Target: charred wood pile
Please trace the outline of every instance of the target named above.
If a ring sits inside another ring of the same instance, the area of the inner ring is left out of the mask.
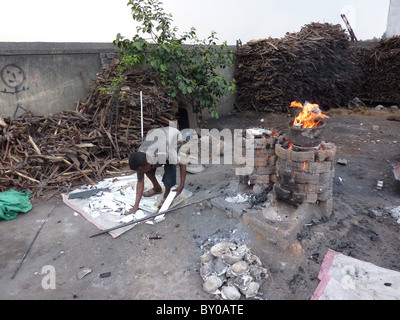
[[[366,103],[377,103],[400,104],[400,37],[395,37],[383,40],[372,47],[367,48],[363,47],[354,47],[352,49],[357,57],[363,74],[362,81],[358,93],[358,97]]]
[[[347,104],[349,100],[353,98],[354,86],[358,85],[361,73],[355,57],[351,52],[349,38],[340,25],[313,23],[304,26],[299,33],[288,33],[281,39],[271,38],[252,41],[238,48],[237,56],[238,62],[236,77],[238,90],[236,107],[240,111],[252,110],[259,111],[279,111],[286,112],[292,101],[308,101],[319,104],[323,109],[341,107]]]
[[[170,120],[176,120],[177,104],[169,98],[165,88],[161,86],[155,76],[140,69],[135,69],[128,72],[121,90],[125,94],[118,104],[111,94],[102,93],[100,88],[108,88],[111,84],[113,77],[117,76],[117,62],[99,73],[95,84],[83,102],[78,102],[76,110],[63,111],[54,115],[42,116],[27,113],[16,119],[4,119],[0,117],[0,193],[9,189],[24,189],[29,191],[35,196],[39,196],[46,192],[68,192],[72,186],[81,183],[94,184],[107,176],[121,173],[131,152],[134,152],[141,143],[141,110],[140,91],[143,95],[144,134],[154,128],[167,126]]]

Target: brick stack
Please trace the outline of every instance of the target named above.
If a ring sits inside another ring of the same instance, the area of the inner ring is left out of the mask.
[[[317,149],[296,150],[296,148],[286,148],[279,144],[276,145],[275,150],[278,159],[276,165],[276,170],[277,178],[274,187],[274,193],[276,197],[296,204],[307,203],[321,203],[325,208],[325,213],[329,215],[332,212],[333,180],[335,172],[334,163],[337,149],[333,144],[322,142],[321,147]]]
[[[259,184],[267,185],[276,183],[276,171],[277,157],[275,151],[275,145],[281,142],[282,138],[281,136],[270,136],[264,135],[254,137],[254,147],[248,150],[249,147],[246,143],[246,139],[242,137],[242,148],[235,151],[236,176],[240,182],[254,185]],[[253,167],[251,171],[243,170],[249,166]]]

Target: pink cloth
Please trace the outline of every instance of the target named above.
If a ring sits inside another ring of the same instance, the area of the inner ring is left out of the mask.
[[[329,274],[329,271],[332,265],[335,258],[339,253],[334,251],[330,249],[328,249],[328,251],[325,256],[321,265],[320,271],[318,275],[318,279],[320,280],[320,283],[316,289],[312,297],[311,296],[311,300],[319,300],[329,282],[331,278]]]

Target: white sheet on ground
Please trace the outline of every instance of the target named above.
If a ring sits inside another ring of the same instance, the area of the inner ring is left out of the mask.
[[[150,216],[156,212],[159,204],[163,198],[164,187],[161,181],[161,176],[156,177],[163,189],[162,193],[148,198],[142,197],[139,207],[141,209],[134,215],[124,215],[135,205],[137,177],[136,174],[128,176],[124,176],[105,179],[94,186],[84,186],[70,193],[78,193],[96,188],[102,190],[93,196],[86,198],[69,199],[67,194],[63,194],[62,197],[65,204],[77,212],[101,230],[105,230],[119,225],[123,223],[141,219]],[[169,203],[171,208],[177,205],[193,195],[190,191],[184,189],[181,194]],[[109,233],[114,239],[132,228],[137,224],[133,224],[110,232]],[[145,190],[151,189],[153,184],[147,179],[145,179]],[[158,219],[153,222],[149,219],[148,223],[160,222],[162,219]]]
[[[321,281],[310,300],[400,300],[400,272],[394,271],[376,266],[370,263],[355,259],[329,249],[322,263],[320,272],[318,278]]]

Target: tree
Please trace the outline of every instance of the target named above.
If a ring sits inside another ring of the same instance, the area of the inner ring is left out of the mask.
[[[119,34],[113,44],[123,53],[119,67],[120,77],[115,78],[111,87],[115,97],[115,91],[119,89],[124,78],[123,74],[129,68],[136,65],[141,65],[153,72],[160,78],[161,82],[167,89],[171,98],[183,100],[183,103],[191,105],[194,112],[199,113],[206,108],[213,117],[218,117],[216,107],[223,96],[236,90],[235,80],[228,80],[226,76],[217,73],[218,68],[224,69],[233,66],[235,57],[234,52],[228,49],[227,42],[217,46],[218,39],[215,32],[211,32],[210,36],[204,40],[199,40],[196,34],[196,29],[192,27],[190,31],[180,36],[177,35],[178,29],[172,26],[172,15],[165,13],[159,0],[130,0],[127,5],[131,7],[133,19],[140,24],[136,29],[137,33],[130,41]],[[145,35],[150,36],[151,42],[146,39]]]

